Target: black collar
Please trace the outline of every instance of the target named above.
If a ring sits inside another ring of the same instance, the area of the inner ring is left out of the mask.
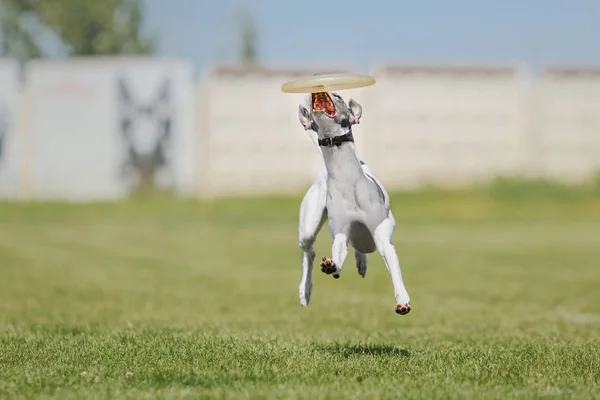
[[[354,142],[354,137],[353,139],[352,131],[350,131],[346,134],[329,138],[319,139],[318,142],[320,146],[327,147],[340,146],[342,143],[347,142]]]

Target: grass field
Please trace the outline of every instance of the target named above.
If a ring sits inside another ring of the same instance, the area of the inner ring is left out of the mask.
[[[379,255],[371,255],[366,279],[359,278],[350,255],[339,281],[315,269],[313,294],[309,308],[300,308],[297,297],[300,269],[296,216],[300,199],[226,199],[213,203],[159,199],[136,199],[116,204],[75,205],[57,204],[0,204],[0,397],[5,398],[378,398],[600,398],[600,191],[596,188],[566,189],[549,185],[500,182],[488,188],[449,193],[433,190],[395,195],[393,200],[398,227],[394,236],[413,310],[408,316],[396,316],[390,279]],[[317,244],[317,256],[329,255],[331,239],[325,227]]]

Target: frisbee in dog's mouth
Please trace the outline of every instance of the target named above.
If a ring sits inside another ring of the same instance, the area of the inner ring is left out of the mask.
[[[329,118],[333,118],[336,116],[337,112],[335,105],[331,98],[327,92],[319,92],[315,93],[312,93],[311,98],[312,96],[312,104],[313,112],[324,112]]]

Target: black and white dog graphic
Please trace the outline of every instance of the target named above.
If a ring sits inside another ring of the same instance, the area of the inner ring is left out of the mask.
[[[124,77],[119,77],[118,82],[118,109],[119,127],[122,138],[127,148],[126,157],[121,167],[121,174],[128,184],[131,191],[144,188],[164,190],[172,189],[174,182],[169,153],[172,135],[174,109],[172,100],[171,83],[170,79],[164,79],[155,95],[149,99],[141,99],[135,96],[134,92]]]

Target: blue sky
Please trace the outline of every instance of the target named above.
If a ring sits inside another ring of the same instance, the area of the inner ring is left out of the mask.
[[[250,8],[258,25],[259,54],[263,63],[282,66],[302,66],[345,67],[366,73],[372,64],[382,62],[403,62],[423,63],[438,62],[524,63],[534,68],[550,64],[569,65],[600,65],[600,0],[363,0],[144,0],[146,15],[146,30],[159,38],[159,55],[189,59],[199,70],[211,63],[236,61],[239,32],[234,13],[243,6]]]

